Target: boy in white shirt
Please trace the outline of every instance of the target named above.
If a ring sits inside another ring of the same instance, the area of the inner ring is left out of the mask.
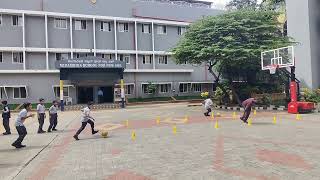
[[[50,126],[49,124],[48,131],[46,132],[57,131],[56,126],[57,126],[57,122],[58,114],[57,115],[58,107],[58,102],[54,100],[51,107],[49,109],[49,116]]]
[[[11,145],[17,148],[22,148],[27,146],[21,144],[23,140],[27,134],[27,131],[24,125],[25,120],[31,117],[34,117],[34,114],[27,115],[29,114],[27,113],[31,110],[32,106],[31,103],[24,103],[23,106],[24,109],[21,110],[16,120],[15,126],[16,126],[17,131],[19,135],[18,139]]]
[[[82,108],[82,113],[81,120],[82,124],[81,126],[74,136],[73,136],[75,140],[79,140],[78,136],[85,128],[88,123],[90,124],[92,132],[92,135],[97,133],[99,131],[94,130],[94,118],[90,116],[91,107],[93,104],[92,102],[88,102],[87,107],[86,106],[83,110]]]
[[[37,134],[38,132],[38,134],[42,133],[46,133],[45,132],[43,129],[43,125],[46,117],[45,112],[44,100],[45,99],[41,98],[39,100],[40,103],[37,106],[37,110],[38,118],[39,126]]]
[[[211,111],[211,107],[213,104],[212,100],[208,97],[205,101],[204,99],[203,105],[204,103],[205,110],[208,111],[203,114],[206,116],[210,116],[209,113],[211,113],[212,109]]]

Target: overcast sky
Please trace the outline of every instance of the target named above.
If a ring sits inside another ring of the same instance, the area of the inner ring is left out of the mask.
[[[213,2],[215,7],[220,8],[224,8],[225,6],[230,0],[203,0],[201,1],[206,1]],[[258,0],[259,3],[261,0]]]

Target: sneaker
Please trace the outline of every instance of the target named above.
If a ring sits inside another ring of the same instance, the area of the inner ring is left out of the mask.
[[[26,147],[26,145],[20,145],[20,148],[22,148]]]
[[[49,133],[52,131],[50,130],[46,131]]]
[[[11,145],[16,148],[18,147],[18,145],[14,143],[11,144]]]
[[[7,132],[3,133],[3,135],[10,135],[12,133],[10,132]]]
[[[79,139],[77,135],[72,136],[74,137],[74,139],[78,141]]]
[[[99,132],[100,131],[93,131],[92,133],[93,135]]]
[[[57,129],[52,129],[52,131],[57,131]]]

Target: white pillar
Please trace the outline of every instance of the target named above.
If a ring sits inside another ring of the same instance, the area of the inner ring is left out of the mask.
[[[23,38],[22,36],[23,40],[23,70],[26,70],[26,48],[25,33],[25,15],[23,12],[22,17],[22,30]]]
[[[72,16],[70,16],[70,26],[69,24],[70,28],[70,41],[71,55],[71,60],[73,57],[73,25]]]
[[[96,56],[96,21],[94,17],[93,19],[93,42],[94,56]]]
[[[117,60],[118,59],[117,55],[118,55],[117,51],[118,47],[117,46],[117,22],[115,18],[114,21],[114,34],[115,48],[115,59]]]
[[[135,48],[136,54],[135,52],[136,58],[136,63],[135,61],[136,65],[136,69],[139,69],[138,52],[138,45],[137,30],[137,21],[135,21]]]
[[[152,55],[153,59],[153,69],[157,68],[156,67],[156,63],[155,65],[156,62],[155,57],[155,43],[154,28],[154,22],[152,22],[152,53],[153,57]]]
[[[45,40],[46,54],[46,69],[49,70],[49,61],[48,46],[48,17],[46,13],[45,16]]]

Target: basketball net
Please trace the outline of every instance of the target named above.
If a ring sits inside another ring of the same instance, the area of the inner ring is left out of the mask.
[[[270,70],[270,74],[275,74],[278,67],[278,65],[272,65],[270,69],[268,70]]]

